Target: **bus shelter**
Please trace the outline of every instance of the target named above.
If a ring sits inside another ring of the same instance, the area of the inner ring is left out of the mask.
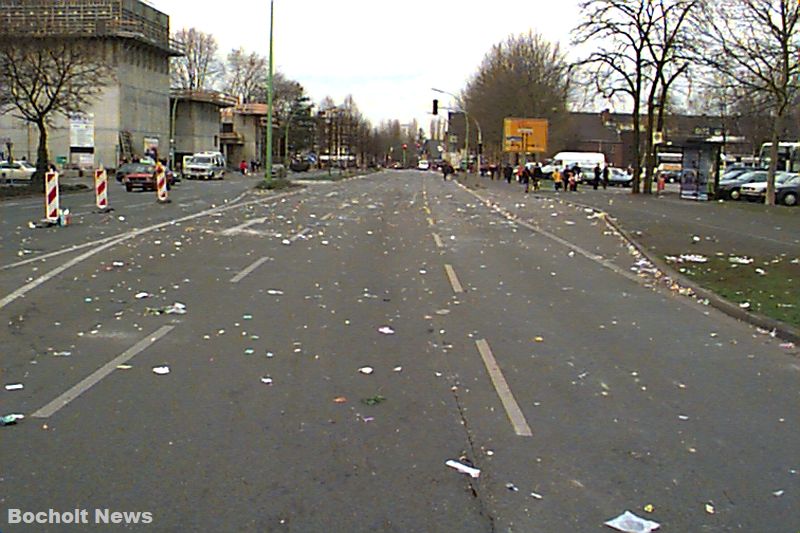
[[[680,198],[699,201],[706,201],[713,198],[719,182],[719,174],[721,150],[721,143],[704,139],[700,140],[688,140],[681,146],[682,158],[682,169],[680,179]]]

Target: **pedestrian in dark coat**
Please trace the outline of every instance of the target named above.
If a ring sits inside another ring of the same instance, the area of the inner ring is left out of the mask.
[[[533,168],[532,175],[534,190],[537,191],[540,189],[540,185],[541,181],[544,177],[542,170],[538,162],[537,162]]]
[[[602,172],[602,179],[603,189],[607,188],[609,184],[610,171],[608,165],[605,165]]]
[[[601,177],[601,169],[599,163],[597,163],[594,169],[593,189],[596,190],[598,189]]]
[[[513,176],[513,169],[510,164],[506,164],[503,169],[504,173],[504,177],[509,185],[511,183]]]

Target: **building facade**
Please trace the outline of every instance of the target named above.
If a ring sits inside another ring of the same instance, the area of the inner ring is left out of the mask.
[[[175,161],[174,168],[181,168],[184,157],[200,152],[215,151],[222,151],[222,146],[220,140],[221,109],[236,105],[236,99],[218,92],[172,89],[170,103],[173,125],[173,152],[171,159]]]
[[[95,102],[81,115],[72,117],[54,116],[49,133],[50,158],[58,164],[91,167],[102,164],[114,168],[121,161],[143,155],[145,151],[155,149],[162,158],[168,157],[170,136],[169,73],[169,58],[181,53],[170,39],[169,16],[138,0],[0,0],[0,36],[53,42],[59,39],[79,39],[91,42],[93,48],[112,69],[113,76]],[[0,136],[12,140],[15,157],[35,159],[39,135],[11,112],[0,116]]]

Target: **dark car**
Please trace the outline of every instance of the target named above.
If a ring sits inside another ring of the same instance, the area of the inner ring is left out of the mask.
[[[152,166],[154,169],[154,164],[147,162],[145,163],[126,163],[122,165],[116,170],[115,175],[116,181],[122,183],[124,176],[133,172],[140,170],[142,165]],[[179,174],[167,169],[168,184],[171,186],[179,182],[180,178]]]
[[[758,182],[766,182],[767,178],[767,170],[754,170],[739,175],[732,179],[725,179],[719,181],[718,197],[724,199],[739,200],[741,197],[741,187],[746,184]]]
[[[800,176],[793,176],[785,182],[776,186],[775,195],[776,204],[782,204],[788,206],[796,206],[798,203],[798,197],[800,193]]]
[[[309,161],[305,160],[300,160],[296,159],[292,160],[289,167],[291,171],[296,172],[305,172],[309,170],[311,165]]]

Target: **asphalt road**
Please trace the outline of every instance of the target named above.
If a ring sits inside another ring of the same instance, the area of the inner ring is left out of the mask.
[[[661,287],[641,274],[641,261],[597,213],[547,198],[473,192],[433,173],[394,171],[280,194],[241,196],[249,180],[184,184],[174,190],[172,205],[121,205],[111,216],[88,213],[67,228],[29,229],[23,204],[1,206],[3,223],[17,228],[0,237],[0,304],[2,385],[23,383],[22,390],[0,390],[0,412],[26,414],[17,425],[0,428],[3,468],[0,477],[0,510],[88,510],[88,525],[7,525],[7,511],[0,517],[1,531],[117,530],[95,523],[95,509],[151,513],[152,523],[127,529],[150,531],[604,531],[603,522],[628,510],[660,523],[663,531],[796,531],[800,523],[799,364],[796,351],[744,324]],[[456,459],[481,469],[475,480],[444,464]]]

